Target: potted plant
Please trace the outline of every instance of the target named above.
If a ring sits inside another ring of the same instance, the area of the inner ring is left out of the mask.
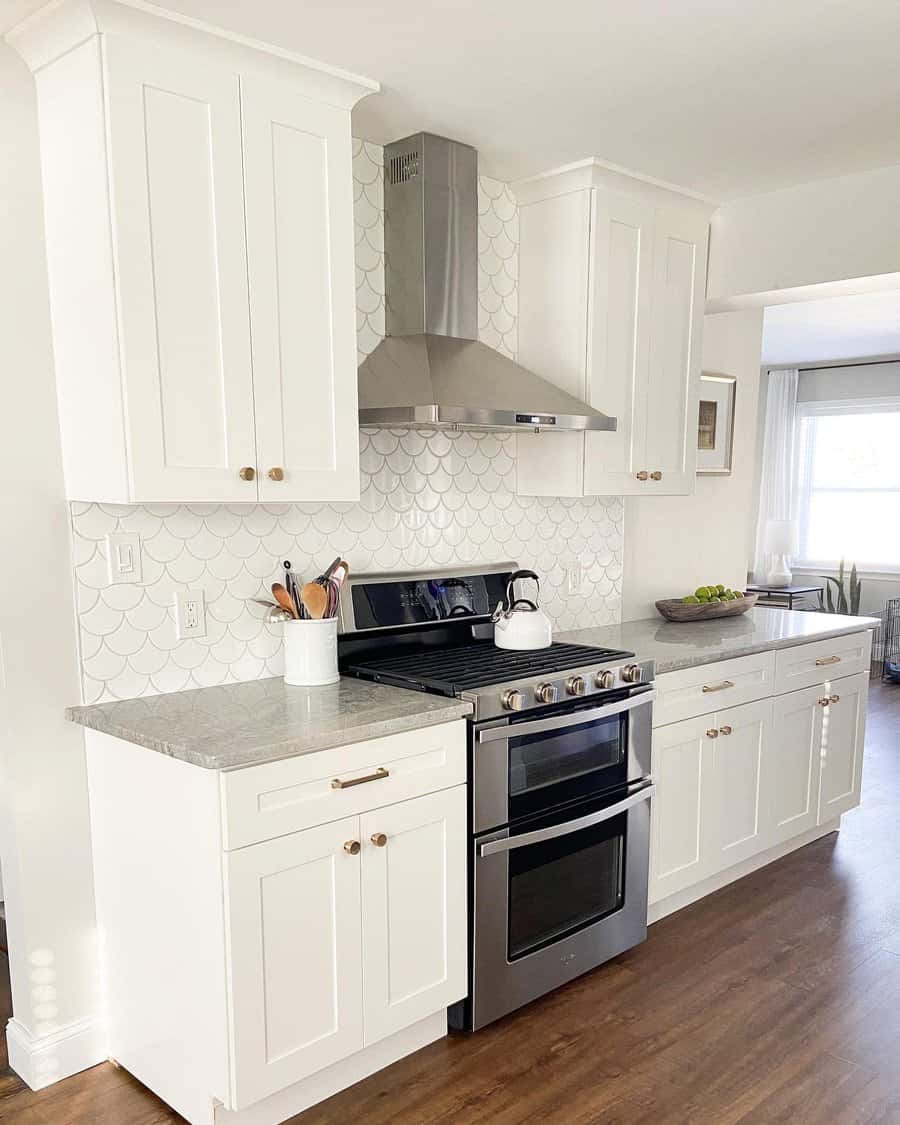
[[[858,576],[856,563],[852,563],[849,575],[849,587],[845,591],[845,561],[841,559],[837,577],[829,576],[822,576],[827,584],[824,593],[824,607],[826,612],[834,614],[845,614],[858,615],[862,583]]]

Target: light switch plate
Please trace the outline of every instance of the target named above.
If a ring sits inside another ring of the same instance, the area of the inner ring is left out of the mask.
[[[106,545],[109,580],[110,584],[137,583],[142,582],[142,569],[140,539],[138,533],[124,532],[106,534]]]
[[[179,640],[197,637],[206,636],[205,598],[203,590],[196,589],[175,592],[174,598],[176,633]]]

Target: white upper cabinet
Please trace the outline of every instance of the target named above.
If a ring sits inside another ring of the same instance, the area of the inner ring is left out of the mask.
[[[694,488],[696,418],[709,205],[671,190],[609,170],[595,160],[514,185],[520,204],[519,361],[617,420],[617,431],[577,435],[545,433],[518,437],[518,480],[520,493],[532,495],[650,495],[690,493]]]
[[[67,492],[72,499],[124,502],[353,500],[358,497],[356,366],[350,108],[376,84],[191,26],[106,0],[62,0],[13,32],[10,38],[35,72],[39,106],[52,322]]]

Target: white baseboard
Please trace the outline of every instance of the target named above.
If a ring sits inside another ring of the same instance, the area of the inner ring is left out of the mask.
[[[648,924],[652,924],[774,861],[840,829],[840,817],[834,820],[810,830],[806,833],[778,845],[713,875],[683,890],[651,904],[648,909]]]
[[[105,1061],[107,1057],[106,1038],[98,1020],[90,1017],[59,1028],[45,1035],[35,1036],[14,1018],[8,1021],[6,1031],[9,1059],[9,1065],[32,1090],[40,1090],[60,1080]]]

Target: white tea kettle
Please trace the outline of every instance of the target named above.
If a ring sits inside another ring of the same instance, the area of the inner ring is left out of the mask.
[[[546,649],[552,642],[552,624],[546,613],[539,607],[540,585],[538,575],[530,570],[517,570],[510,575],[506,591],[506,609],[500,601],[492,617],[494,624],[494,643],[498,648],[513,650]],[[515,597],[514,585],[516,580],[533,579],[537,592],[535,601]]]

